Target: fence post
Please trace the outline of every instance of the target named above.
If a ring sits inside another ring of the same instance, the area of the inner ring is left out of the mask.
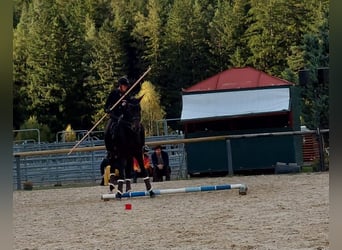
[[[230,140],[226,140],[227,156],[228,160],[227,165],[228,163],[228,174],[229,176],[233,176],[234,174],[232,160],[232,153]]]
[[[95,162],[94,151],[91,151],[91,159],[92,171],[93,181],[96,182],[95,166]],[[92,148],[94,146],[93,135],[93,134],[90,135],[91,144]]]
[[[17,179],[17,190],[21,190],[21,177],[20,162],[20,156],[15,156],[16,161],[16,165]]]
[[[320,164],[320,171],[324,171],[325,170],[324,161],[324,155],[323,150],[324,152],[323,144],[322,135],[319,127],[318,129],[317,127],[316,132],[317,137],[319,144],[319,148]]]

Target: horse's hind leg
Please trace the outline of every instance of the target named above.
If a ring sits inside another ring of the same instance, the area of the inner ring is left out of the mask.
[[[123,189],[124,181],[123,179],[118,179],[118,190],[116,194],[116,198],[121,199],[123,193]]]
[[[110,193],[113,193],[115,188],[116,178],[115,173],[110,173],[110,177],[109,184]]]
[[[125,179],[126,188],[126,192],[131,192],[132,191],[131,186],[131,179]]]
[[[110,193],[114,193],[115,188],[115,184],[116,185],[118,184],[118,180],[119,170],[114,168],[114,167],[111,166],[110,168],[110,172],[109,185]]]
[[[125,160],[121,159],[119,160],[118,161],[118,165],[117,165],[119,172],[118,181],[118,189],[116,194],[116,198],[121,199],[123,192],[123,187],[125,180],[125,172],[124,174],[125,168]]]
[[[119,171],[117,167],[116,168],[117,163],[111,156],[110,159],[110,168],[109,183],[109,187],[110,193],[114,193],[115,187],[116,183],[117,185],[118,179]]]
[[[155,197],[155,192],[154,194],[152,186],[150,182],[150,178],[148,173],[144,166],[143,162],[142,153],[140,152],[137,154],[135,154],[135,157],[138,162],[142,173],[145,177],[143,178],[146,188],[146,189],[149,193],[151,198]]]
[[[125,163],[125,180],[126,188],[126,192],[131,192],[131,176],[133,169],[133,158],[129,158]]]

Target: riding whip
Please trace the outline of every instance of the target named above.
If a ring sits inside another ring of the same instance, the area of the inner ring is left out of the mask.
[[[110,111],[114,109],[135,87],[147,74],[151,69],[151,67],[149,67],[139,79],[123,94],[117,102],[110,107]],[[107,115],[108,114],[105,114],[82,138],[81,139],[70,151],[68,154],[69,156],[73,151],[73,150],[81,144],[81,143],[98,125]]]

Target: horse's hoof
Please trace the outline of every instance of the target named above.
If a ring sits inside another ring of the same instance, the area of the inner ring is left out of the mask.
[[[153,190],[149,191],[150,198],[154,198],[156,196],[154,192],[152,191]]]
[[[116,192],[115,198],[119,200],[121,200],[122,196],[122,194],[118,192],[117,194]]]

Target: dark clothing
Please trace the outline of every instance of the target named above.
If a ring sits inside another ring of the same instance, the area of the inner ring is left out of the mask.
[[[153,181],[155,182],[159,181],[163,181],[163,176],[165,176],[167,181],[170,180],[171,169],[169,165],[169,158],[168,153],[162,150],[159,158],[156,152],[153,152],[151,156],[151,157],[153,169]],[[164,165],[162,169],[159,169],[158,166],[159,164],[163,164]]]
[[[104,135],[105,144],[107,151],[111,151],[113,147],[113,139],[115,136],[115,131],[117,123],[119,118],[122,114],[123,112],[123,108],[122,103],[117,104],[112,110],[110,110],[113,105],[118,102],[118,100],[122,97],[123,93],[121,93],[119,89],[114,89],[109,95],[106,101],[105,106],[105,112],[109,114],[110,115],[110,119],[109,119],[105,128]],[[122,102],[124,101],[123,99]]]
[[[117,120],[120,117],[122,113],[122,105],[118,104],[114,109],[110,110],[111,107],[121,98],[123,94],[121,93],[119,89],[114,89],[109,95],[106,101],[105,106],[105,112],[110,114],[110,117]]]

